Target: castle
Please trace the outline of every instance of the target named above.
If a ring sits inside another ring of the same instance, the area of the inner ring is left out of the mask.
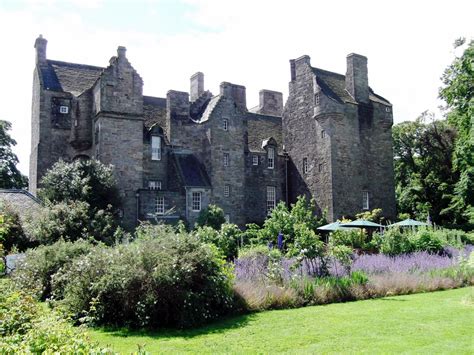
[[[46,56],[47,40],[40,35],[35,41],[36,61],[33,83],[32,116],[32,132],[29,181],[31,193],[36,194],[42,175],[58,160],[93,159],[113,165],[123,204],[121,216],[123,225],[132,227],[140,220],[160,220],[172,222],[182,218],[193,225],[200,211],[211,203],[222,207],[228,221],[241,225],[252,222],[262,222],[279,201],[294,202],[299,195],[313,196],[320,211],[326,211],[329,221],[366,210],[380,207],[387,218],[395,218],[395,203],[391,129],[393,121],[391,104],[368,86],[367,59],[359,54],[347,55],[347,73],[343,75],[312,67],[308,55],[290,61],[289,97],[284,107],[281,92],[261,90],[259,106],[247,109],[245,86],[221,82],[219,94],[215,95],[204,89],[204,75],[199,72],[190,77],[190,93],[170,90],[164,98],[143,96],[143,80],[129,62],[124,47],[118,47],[117,55],[111,58],[107,68],[50,60]]]

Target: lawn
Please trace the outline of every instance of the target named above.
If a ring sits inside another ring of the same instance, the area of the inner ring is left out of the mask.
[[[474,287],[460,289],[347,303],[302,308],[290,310],[269,311],[228,319],[196,330],[182,331],[139,332],[96,330],[89,331],[92,340],[104,345],[109,345],[114,350],[124,354],[137,351],[137,344],[145,345],[145,350],[152,354],[178,352],[203,353],[264,353],[285,352],[308,353],[352,353],[356,352],[377,353],[441,353],[474,354],[474,308],[473,299]]]

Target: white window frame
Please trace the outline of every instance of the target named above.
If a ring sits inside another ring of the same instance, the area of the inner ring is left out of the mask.
[[[267,151],[268,169],[274,169],[275,163],[275,150],[273,147],[269,147],[268,146]]]
[[[160,180],[149,180],[148,185],[148,189],[151,190],[162,190],[162,181]]]
[[[59,112],[62,114],[68,114],[69,112],[69,107],[64,105],[61,105],[59,108]]]
[[[191,194],[191,208],[193,212],[200,212],[202,207],[202,192],[200,191],[193,191]]]
[[[316,93],[315,96],[315,105],[318,106],[320,105],[320,93]]]
[[[369,192],[367,191],[362,191],[362,209],[365,210],[369,210],[370,206],[369,201]]]
[[[230,185],[226,184],[225,186],[224,184],[224,195],[225,197],[229,197],[230,195]]]
[[[229,165],[230,160],[229,153],[223,153],[223,165],[224,167],[228,167]]]
[[[224,119],[223,122],[223,129],[224,131],[228,131],[228,123],[229,125],[228,119]]]
[[[266,197],[266,209],[267,215],[271,215],[272,210],[276,207],[276,190],[275,186],[267,186]]]
[[[152,160],[158,161],[161,160],[162,156],[161,143],[161,137],[159,136],[152,136],[151,139],[151,146],[152,156]]]
[[[163,196],[156,196],[155,199],[155,211],[156,215],[164,215],[165,211],[165,201]]]
[[[252,165],[254,166],[258,166],[259,164],[259,156],[257,155],[253,155],[252,158]]]
[[[230,215],[229,214],[225,214],[225,217],[224,215],[226,223],[230,223]]]
[[[308,160],[305,156],[303,159],[302,165],[303,173],[306,174],[308,173]]]
[[[318,166],[318,170],[319,172],[323,172],[324,170],[324,163],[320,163]]]
[[[326,137],[326,132],[323,128],[321,131],[321,138],[325,139],[324,138]]]

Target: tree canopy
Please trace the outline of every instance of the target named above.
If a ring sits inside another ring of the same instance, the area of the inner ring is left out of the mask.
[[[9,131],[11,128],[11,122],[0,120],[0,188],[8,189],[15,188],[22,188],[27,187],[28,183],[26,176],[23,176],[16,166],[18,163],[18,157],[12,152],[12,147],[16,145],[16,141],[10,136]]]

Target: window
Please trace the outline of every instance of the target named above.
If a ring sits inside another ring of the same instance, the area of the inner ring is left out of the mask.
[[[369,195],[368,191],[363,191],[362,194],[363,195],[362,208],[365,210],[369,210]]]
[[[323,172],[324,168],[324,164],[320,163],[322,164],[319,164],[318,169],[319,172]]]
[[[225,219],[226,223],[230,223],[230,215],[229,214],[225,214]]]
[[[163,215],[165,211],[164,198],[163,196],[157,196],[155,199],[155,213],[158,215]]]
[[[321,138],[325,138],[326,137],[326,133],[325,130],[321,130]]]
[[[151,190],[161,190],[162,188],[162,182],[159,180],[150,180],[148,183],[148,188]]]
[[[223,121],[223,130],[226,131],[228,130],[228,121],[229,120],[225,119]]]
[[[161,137],[157,136],[152,136],[152,160],[161,160]]]
[[[272,210],[275,208],[276,198],[275,187],[273,186],[267,186],[267,200],[266,204],[267,210],[267,215],[270,215]]]
[[[198,212],[201,211],[201,197],[202,193],[200,192],[192,192],[192,211]]]
[[[224,195],[225,197],[229,197],[230,195],[230,185],[225,185],[224,188]]]
[[[96,123],[94,135],[94,141],[96,145],[99,141],[100,129],[100,123],[98,123],[97,125]]]
[[[320,105],[320,95],[321,94],[317,93],[315,95],[315,104],[316,106]]]
[[[303,172],[304,174],[308,173],[308,163],[307,158],[303,158],[303,161],[302,166]]]
[[[385,107],[385,111],[388,112],[390,112],[390,107]]]
[[[274,148],[270,147],[269,147],[267,152],[268,156],[268,167],[269,169],[273,169],[274,167]]]
[[[69,107],[67,106],[60,106],[59,110],[61,114],[68,114],[69,110]]]
[[[223,164],[225,167],[229,166],[229,153],[224,153],[223,158]]]
[[[258,166],[259,164],[259,157],[257,155],[253,155],[252,158],[252,163],[254,166]]]

